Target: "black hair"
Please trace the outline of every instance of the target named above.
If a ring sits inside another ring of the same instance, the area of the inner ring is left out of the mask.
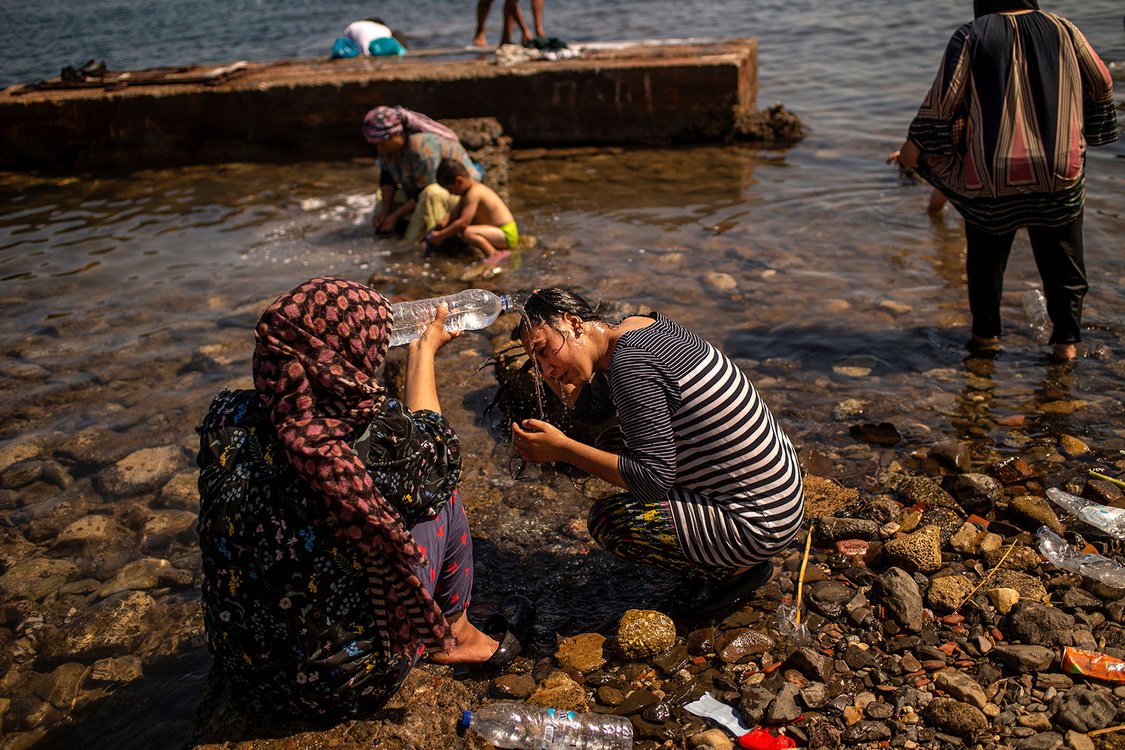
[[[974,0],[974,16],[978,18],[983,15],[995,13],[1019,11],[1022,10],[1039,10],[1038,0]]]
[[[454,181],[458,177],[469,177],[469,171],[460,160],[447,158],[441,161],[436,171],[436,181],[442,187],[448,188]]]
[[[574,315],[584,322],[588,321],[607,322],[584,298],[569,290],[561,288],[545,288],[533,292],[524,303],[521,321],[516,334],[521,338],[530,332],[532,326],[545,324],[555,328],[564,315],[569,314]]]
[[[364,20],[384,26],[388,26],[380,17],[374,16]]]

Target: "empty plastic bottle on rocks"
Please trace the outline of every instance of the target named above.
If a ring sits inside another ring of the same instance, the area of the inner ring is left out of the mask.
[[[504,311],[510,308],[511,304],[507,295],[497,295],[486,290],[470,289],[451,295],[415,301],[396,303],[391,305],[393,316],[393,326],[390,339],[390,347],[407,344],[420,336],[427,326],[434,320],[439,304],[443,302],[448,303],[448,316],[444,325],[446,331],[476,330],[486,328]]]
[[[1125,566],[1114,560],[1098,554],[1080,552],[1076,550],[1046,526],[1041,526],[1037,533],[1039,551],[1051,562],[1062,569],[1077,573],[1115,588],[1125,588]]]
[[[488,705],[476,711],[465,711],[461,721],[462,728],[470,728],[488,742],[498,748],[534,750],[627,750],[632,747],[633,728],[629,719],[615,715],[578,713],[520,703],[501,702]]]
[[[1125,508],[1120,508],[1098,504],[1088,499],[1071,494],[1057,488],[1049,488],[1046,494],[1050,500],[1084,521],[1119,539],[1125,539]]]

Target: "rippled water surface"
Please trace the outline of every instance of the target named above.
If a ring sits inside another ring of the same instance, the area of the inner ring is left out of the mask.
[[[1006,352],[994,362],[962,361],[968,320],[963,279],[963,229],[952,212],[932,221],[924,212],[927,191],[884,166],[931,79],[948,34],[970,14],[970,3],[814,2],[623,3],[547,2],[548,31],[570,40],[750,34],[761,39],[760,104],[781,100],[808,123],[810,137],[785,152],[729,145],[659,150],[590,150],[516,160],[510,194],[522,231],[539,239],[514,268],[486,285],[511,291],[564,283],[595,297],[665,312],[721,346],[746,369],[804,454],[819,456],[819,470],[862,487],[879,468],[917,448],[952,439],[969,440],[978,459],[1045,449],[1064,431],[1104,449],[1125,447],[1121,353],[1125,350],[1124,147],[1119,143],[1090,153],[1086,234],[1090,288],[1084,358],[1075,369],[1052,367],[1028,333],[1019,300],[1038,280],[1025,237],[1016,240],[1005,293]],[[248,381],[251,325],[266,302],[308,277],[329,273],[364,281],[374,275],[386,293],[417,296],[457,289],[455,262],[422,265],[414,251],[373,239],[368,229],[374,176],[370,162],[242,165],[148,171],[125,177],[0,175],[0,451],[35,445],[51,460],[71,436],[90,428],[111,431],[122,453],[160,445],[180,450],[179,478],[190,482],[194,428],[218,386]],[[576,523],[586,501],[562,478],[511,480],[497,416],[481,419],[497,388],[489,369],[477,369],[492,351],[487,335],[466,335],[443,353],[442,400],[467,445],[466,478],[483,561],[479,597],[485,604],[518,575],[546,606],[546,628],[593,627],[645,592],[611,577],[629,572],[589,547]],[[321,55],[344,24],[371,11],[363,4],[225,2],[3,3],[0,24],[7,49],[0,82],[56,75],[58,66],[97,57],[117,68]],[[139,696],[150,746],[175,746],[186,731],[207,660],[198,640],[198,622],[188,616],[168,628]],[[471,35],[470,3],[439,0],[431,3],[384,2],[378,11],[423,46],[460,46]],[[82,513],[106,514],[135,529],[151,498],[117,498],[97,484],[102,467],[63,459]],[[1100,0],[1052,6],[1077,21],[1108,62],[1125,59],[1120,6]],[[852,439],[837,407],[848,398],[866,402],[865,421],[894,421],[907,447],[880,449]],[[50,550],[52,521],[29,502],[0,510],[0,521]],[[197,552],[182,539],[150,553],[192,571]],[[87,717],[86,737],[111,746],[131,729]],[[155,592],[190,614],[197,596],[190,588]]]

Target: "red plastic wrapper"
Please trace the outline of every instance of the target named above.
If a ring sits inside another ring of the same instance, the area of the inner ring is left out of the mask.
[[[1103,653],[1079,649],[1071,647],[1063,647],[1062,670],[1074,674],[1079,674],[1109,682],[1125,682],[1125,660],[1116,658]]]
[[[774,735],[765,729],[759,728],[740,736],[738,744],[744,750],[782,750],[797,747],[793,739],[783,735]]]

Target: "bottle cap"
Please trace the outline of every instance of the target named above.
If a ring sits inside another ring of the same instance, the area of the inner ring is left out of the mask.
[[[500,297],[502,308],[505,311],[511,309],[511,300],[507,294],[499,294]]]
[[[472,720],[472,711],[468,710],[465,710],[462,715],[459,725],[461,729],[467,729],[470,727]]]

